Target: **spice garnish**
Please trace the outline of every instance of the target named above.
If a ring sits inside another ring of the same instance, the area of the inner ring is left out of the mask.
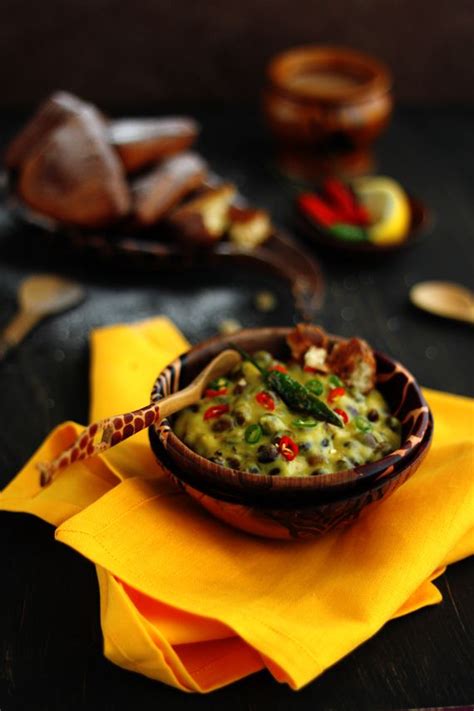
[[[327,398],[329,403],[331,403],[343,396],[345,395],[346,391],[347,390],[343,387],[337,387],[330,390]]]
[[[228,379],[222,376],[215,379],[208,384],[208,388],[212,390],[220,390],[220,389],[228,387],[230,383]]]
[[[204,413],[203,418],[205,420],[213,419],[219,417],[225,413],[229,412],[229,405],[225,404],[217,405],[209,407]]]
[[[314,395],[318,396],[322,394],[324,389],[323,383],[319,380],[317,379],[313,379],[308,381],[305,385],[305,387],[311,391]]]
[[[273,411],[275,408],[275,402],[273,398],[265,391],[260,391],[256,396],[256,401],[263,407],[268,410]]]
[[[278,448],[281,455],[288,461],[293,461],[299,453],[299,448],[297,443],[293,441],[290,437],[285,435],[281,437],[278,443]]]
[[[204,394],[206,398],[212,398],[214,397],[226,395],[228,391],[227,387],[225,387],[218,389],[214,389],[210,388],[205,390]]]
[[[335,408],[334,411],[338,415],[341,417],[345,425],[346,424],[347,424],[349,420],[349,418],[347,414],[343,409],[339,408]]]
[[[252,424],[247,427],[245,431],[245,441],[250,444],[255,444],[261,439],[262,435],[262,427],[258,424]]]
[[[280,364],[276,364],[267,369],[270,371],[268,372],[276,371],[285,374],[288,372],[285,366]]]

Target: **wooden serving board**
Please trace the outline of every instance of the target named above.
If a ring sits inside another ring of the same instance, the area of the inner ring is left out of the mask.
[[[154,233],[123,229],[115,231],[105,229],[89,231],[61,225],[30,210],[11,192],[7,199],[8,210],[18,220],[39,229],[46,245],[51,249],[64,251],[106,264],[132,270],[178,272],[223,266],[256,268],[275,274],[289,284],[298,317],[306,321],[313,321],[322,307],[324,292],[324,280],[319,262],[283,230],[277,228],[266,242],[253,250],[242,250],[225,239],[208,248],[189,248],[163,238],[158,228]]]

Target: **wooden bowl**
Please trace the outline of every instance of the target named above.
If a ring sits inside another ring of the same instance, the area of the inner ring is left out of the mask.
[[[295,221],[299,230],[309,242],[325,249],[349,255],[377,256],[389,255],[408,248],[414,245],[430,230],[433,220],[431,213],[425,204],[409,193],[408,197],[411,213],[409,230],[407,236],[400,242],[389,244],[377,244],[368,241],[352,242],[337,238],[327,229],[317,223],[301,212],[296,204],[295,211]]]
[[[313,536],[352,521],[366,505],[391,493],[416,470],[426,453],[431,442],[432,424],[430,411],[414,378],[402,365],[377,352],[378,388],[383,392],[393,412],[402,422],[402,444],[400,449],[378,461],[342,472],[314,477],[286,478],[252,474],[217,465],[192,451],[173,433],[171,421],[163,420],[159,426],[150,428],[150,443],[155,454],[173,479],[213,514],[236,527],[261,536],[287,539]],[[152,392],[152,400],[156,401],[188,384],[208,361],[227,346],[227,338],[217,337],[196,346],[168,366],[158,377]],[[265,349],[282,359],[289,355],[285,340],[291,328],[263,328],[244,330],[233,336],[233,342],[250,351]]]

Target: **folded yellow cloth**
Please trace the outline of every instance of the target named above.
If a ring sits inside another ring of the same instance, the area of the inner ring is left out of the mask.
[[[168,482],[150,452],[144,432],[94,460],[76,463],[61,473],[51,486],[40,490],[35,462],[51,458],[71,442],[81,428],[72,422],[57,428],[0,496],[0,509],[34,513],[56,526],[56,538],[79,551],[96,564],[100,590],[101,618],[105,655],[116,664],[188,691],[210,691],[265,667],[279,680],[298,690],[381,628],[388,620],[442,600],[432,581],[449,563],[474,553],[474,409],[472,400],[431,391],[425,391],[435,417],[435,437],[431,452],[418,472],[392,496],[348,528],[313,541],[275,542],[250,536],[219,523]],[[92,419],[130,410],[147,403],[156,372],[188,346],[180,333],[163,317],[133,325],[107,327],[92,334]]]

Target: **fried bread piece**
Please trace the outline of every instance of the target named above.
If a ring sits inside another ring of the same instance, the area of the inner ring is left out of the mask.
[[[207,166],[205,162],[199,155],[189,152],[172,157],[164,161],[147,174],[136,179],[131,185],[133,205],[132,209],[136,222],[142,226],[146,226],[156,223],[190,193],[202,185],[207,175]]]
[[[199,132],[199,125],[192,118],[167,116],[159,118],[125,119],[113,121],[109,124],[108,133],[108,139],[117,151],[128,173],[134,172],[160,160],[186,150],[195,142]]]
[[[105,122],[100,112],[92,105],[67,92],[56,92],[40,105],[37,111],[10,143],[5,153],[5,164],[10,169],[18,169],[33,150],[38,150],[52,131],[72,117],[85,113],[95,117],[95,121],[102,122],[105,128]]]
[[[87,227],[96,227],[112,223],[127,213],[130,206],[130,196],[120,160],[107,140],[103,121],[93,112],[83,111],[71,117],[51,131],[39,145],[31,151],[22,164],[18,180],[18,192],[21,198],[36,211],[64,223]]]
[[[235,187],[231,184],[222,184],[215,188],[209,188],[195,198],[176,208],[167,219],[174,230],[179,240],[193,244],[211,244],[219,240],[224,234],[228,226],[228,215],[230,205],[236,193]]]
[[[231,205],[228,216],[230,221],[229,232],[230,241],[240,248],[252,250],[267,240],[271,233],[272,229],[270,218],[267,212],[261,209]]]
[[[376,363],[374,354],[371,348],[366,341],[358,338],[353,338],[349,340],[336,343],[330,352],[328,359],[328,364],[331,371],[335,373],[346,383],[363,393],[367,393],[374,388],[376,375]]]
[[[327,351],[329,342],[328,337],[323,329],[312,324],[300,323],[295,328],[289,335],[286,340],[291,352],[293,358],[297,361],[302,361],[307,351],[312,347],[319,349],[323,349]]]

